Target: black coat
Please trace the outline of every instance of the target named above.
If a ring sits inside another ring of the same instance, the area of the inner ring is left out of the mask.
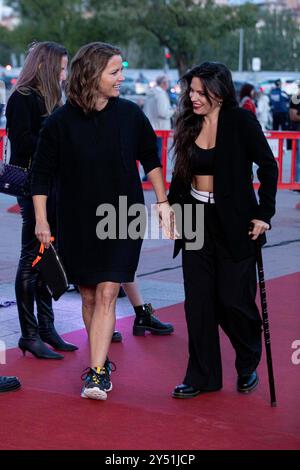
[[[14,91],[9,98],[6,109],[6,113],[7,123],[6,121],[7,132],[11,146],[11,152],[10,163],[22,167],[27,168],[32,160],[37,144],[40,129],[47,113],[44,100],[38,93],[34,91],[26,95],[22,94],[18,91]]]
[[[68,102],[46,120],[41,131],[32,169],[32,195],[47,195],[53,176],[56,180],[58,227],[57,236],[58,248],[64,262],[70,282],[77,284],[96,284],[103,281],[124,282],[132,282],[138,263],[142,240],[119,237],[115,239],[98,239],[96,228],[101,218],[97,211],[101,204],[110,204],[114,206],[118,221],[120,213],[126,217],[127,210],[119,207],[119,196],[126,196],[127,206],[137,203],[144,203],[143,191],[136,161],[140,161],[146,173],[161,166],[157,153],[156,136],[148,120],[135,103],[119,98],[111,98],[104,110],[91,112],[87,114],[78,106],[73,105]]]
[[[276,162],[259,123],[252,112],[236,107],[228,109],[221,109],[218,122],[216,142],[216,158],[214,180],[214,196],[217,210],[228,245],[229,250],[234,260],[238,260],[251,256],[254,252],[255,247],[248,234],[249,222],[255,218],[270,224],[271,219],[275,212],[275,199],[277,186],[278,170]],[[189,192],[191,182],[184,183],[177,178],[173,178],[171,184],[168,197],[171,204],[178,203],[182,204]],[[259,201],[257,201],[253,187],[252,176],[252,165],[254,161],[258,166],[257,174],[260,182],[258,193]],[[182,247],[182,240],[176,240],[174,250],[174,258]],[[262,244],[267,240],[262,236]]]

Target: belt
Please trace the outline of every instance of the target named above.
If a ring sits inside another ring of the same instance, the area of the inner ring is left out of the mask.
[[[191,188],[190,192],[191,196],[200,201],[206,203],[214,204],[215,202],[214,198],[214,194],[213,192],[201,191],[196,190],[192,185]]]

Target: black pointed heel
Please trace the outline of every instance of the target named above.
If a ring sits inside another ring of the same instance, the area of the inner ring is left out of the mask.
[[[69,343],[63,340],[63,339],[58,333],[53,325],[52,325],[49,329],[45,330],[40,329],[39,332],[40,337],[43,341],[51,346],[55,349],[59,351],[71,352],[79,349],[78,348],[77,346],[71,343]]]
[[[42,359],[55,359],[59,360],[64,358],[64,356],[53,351],[48,348],[39,337],[27,339],[21,337],[18,344],[19,347],[23,353],[23,357],[27,351],[31,353],[37,358]]]

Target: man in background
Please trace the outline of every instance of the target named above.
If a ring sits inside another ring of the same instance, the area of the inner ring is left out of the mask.
[[[156,78],[156,86],[149,91],[146,98],[144,105],[143,110],[145,114],[148,118],[154,130],[171,130],[171,118],[175,111],[171,106],[170,99],[167,91],[169,87],[169,81],[167,76],[163,75]],[[162,147],[162,138],[158,137],[157,140],[157,145],[159,158],[161,159]],[[143,179],[143,182],[147,180],[146,175]]]
[[[286,92],[281,89],[282,83],[280,79],[275,81],[275,88],[271,89],[270,98],[271,110],[273,118],[273,130],[289,130],[289,118],[288,114],[289,104],[289,97]]]

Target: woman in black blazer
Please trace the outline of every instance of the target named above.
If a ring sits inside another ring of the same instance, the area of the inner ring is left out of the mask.
[[[15,165],[27,168],[31,165],[42,123],[48,115],[61,104],[61,82],[66,79],[66,73],[68,61],[67,50],[62,46],[52,42],[41,42],[33,45],[30,49],[16,86],[8,101],[6,110],[7,124],[7,132],[11,147],[11,157],[10,162]],[[45,342],[60,351],[75,351],[77,347],[64,341],[58,334],[54,326],[54,315],[52,307],[52,298],[36,269],[31,268],[38,251],[39,243],[35,236],[35,218],[32,197],[19,197],[18,202],[21,209],[22,221],[22,243],[21,254],[15,284],[17,304],[22,335],[19,341],[19,346],[23,352],[30,351],[36,358],[49,359],[62,359],[63,355],[57,353],[47,347]],[[53,233],[55,233],[55,195],[53,189],[49,203],[49,209],[51,213],[51,222]],[[36,302],[37,312],[37,320],[34,314],[34,301]]]
[[[255,302],[256,281],[255,241],[259,236],[261,244],[265,242],[265,231],[270,229],[270,220],[275,212],[275,199],[278,173],[277,165],[258,122],[253,114],[237,106],[231,73],[222,63],[207,62],[192,69],[182,78],[183,90],[180,112],[175,133],[175,167],[168,198],[171,204],[177,203],[185,215],[181,239],[175,241],[174,258],[182,247],[183,270],[185,293],[185,308],[189,340],[189,360],[184,382],[173,390],[173,398],[192,398],[202,392],[219,390],[222,386],[222,374],[218,327],[219,323],[228,336],[236,352],[237,386],[238,391],[244,393],[254,389],[258,383],[257,368],[261,355],[261,319]],[[252,183],[252,164],[257,163],[260,183],[257,202]],[[180,231],[179,218],[177,214],[177,227]],[[188,234],[194,232],[194,239]]]

